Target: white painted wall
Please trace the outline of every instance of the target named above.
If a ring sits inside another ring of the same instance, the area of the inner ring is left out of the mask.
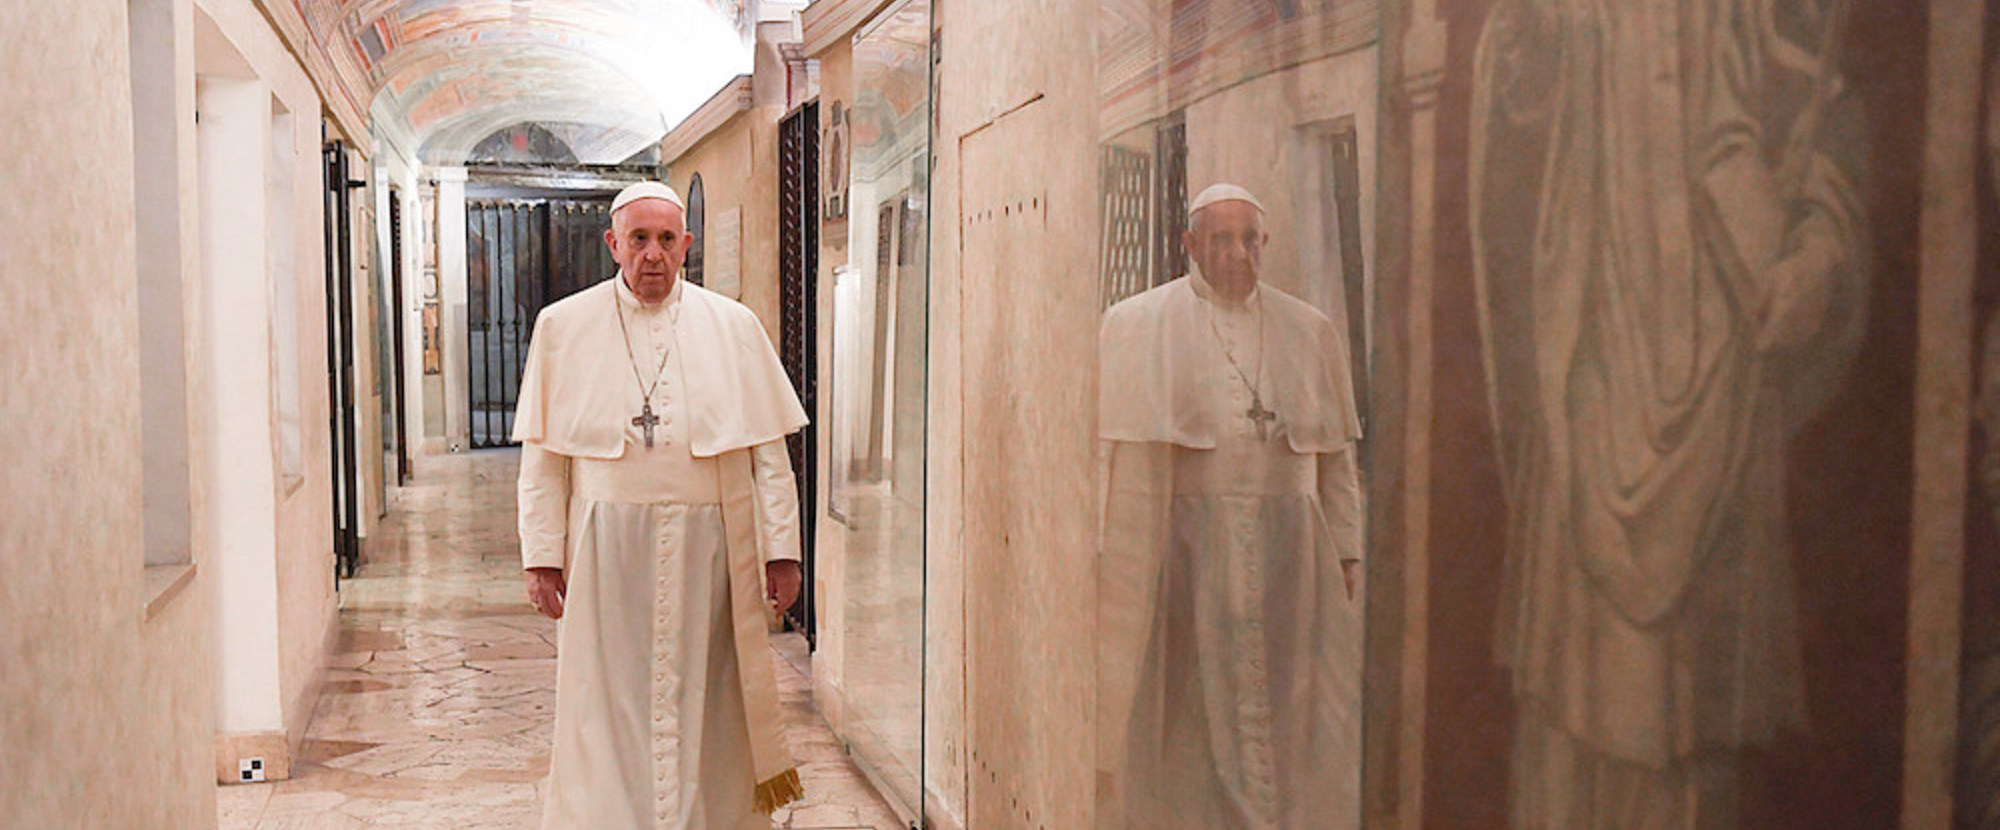
[[[197,0],[196,43],[200,109],[203,298],[201,310],[206,360],[204,474],[216,520],[210,526],[217,584],[218,728],[225,734],[283,732],[294,745],[302,737],[334,619],[329,411],[326,367],[323,214],[320,193],[319,116],[322,106],[310,81],[252,0]],[[287,482],[278,429],[278,361],[298,380],[298,479]],[[292,348],[281,348],[279,335],[290,326]],[[272,257],[270,240],[291,250]],[[293,116],[273,119],[274,106]]]
[[[423,254],[425,235],[419,164],[385,137],[377,134],[373,173],[376,224],[373,235],[384,273],[378,277],[386,287],[392,249],[389,205],[392,187],[401,203],[403,292],[392,301],[397,315],[401,316],[404,331],[403,364],[404,385],[399,391],[403,397],[405,434],[409,443],[407,452],[414,457],[436,449],[427,445],[424,427],[426,402],[424,393],[422,312],[424,283]]]
[[[386,387],[379,362],[377,332],[390,326],[381,311],[373,228],[376,223],[369,160],[349,141],[345,145],[350,180],[365,182],[370,187],[350,189],[350,236],[348,249],[351,265],[350,305],[352,313],[352,348],[354,368],[355,444],[351,449],[358,486],[357,532],[363,541],[363,557],[367,557],[365,540],[374,535],[379,519],[386,512],[387,484],[392,479],[391,470],[385,467],[384,430],[389,427],[382,409]]]
[[[468,172],[462,167],[433,168],[428,176],[437,182],[437,222],[434,231],[438,248],[438,273],[441,295],[441,349],[447,450],[460,453],[470,447],[468,311],[465,184]]]
[[[190,39],[185,0],[68,0],[58,3],[9,3],[0,37],[0,106],[9,128],[0,132],[0,178],[10,189],[0,206],[0,405],[0,449],[10,461],[0,468],[0,557],[10,568],[0,587],[0,763],[0,824],[9,827],[214,827],[205,571],[150,616],[142,504],[142,461],[155,424],[142,416],[140,349],[150,343],[140,324],[154,302],[178,305],[176,257],[192,256],[191,239],[174,237],[179,220],[140,200],[175,199],[191,147],[192,88],[176,82],[176,64]],[[160,257],[141,272],[140,257]]]
[[[226,733],[282,730],[277,659],[276,598],[276,470],[269,453],[255,450],[273,445],[263,242],[265,221],[260,164],[238,165],[240,159],[263,159],[268,138],[268,89],[254,79],[208,74],[197,82],[203,317],[208,333],[204,353],[210,386],[201,398],[204,464],[214,504],[234,518],[209,523],[209,543],[218,589],[215,626],[218,636],[218,727]]]

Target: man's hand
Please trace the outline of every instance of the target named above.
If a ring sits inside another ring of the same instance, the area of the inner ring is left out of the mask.
[[[766,577],[767,597],[781,613],[790,609],[800,595],[802,584],[802,571],[799,562],[791,560],[777,560],[766,563]]]
[[[528,599],[539,613],[552,619],[559,619],[563,616],[566,591],[566,581],[561,568],[530,568],[525,573]]]
[[[1347,597],[1350,601],[1354,600],[1357,586],[1357,569],[1359,564],[1358,560],[1341,561],[1342,571]]]

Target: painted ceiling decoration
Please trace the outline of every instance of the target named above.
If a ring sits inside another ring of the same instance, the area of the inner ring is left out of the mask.
[[[533,122],[561,135],[580,163],[617,163],[646,148],[737,74],[748,71],[758,0],[271,0],[296,3],[314,39],[327,51],[344,92],[367,109],[376,136],[429,164],[460,164],[484,139],[514,125]]]
[[[474,148],[468,161],[472,163],[574,163],[576,159],[570,144],[550,130],[538,124],[525,123],[506,128],[491,135]]]

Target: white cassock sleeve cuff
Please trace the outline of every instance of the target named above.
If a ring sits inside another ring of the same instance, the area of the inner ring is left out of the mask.
[[[784,560],[800,561],[801,555],[799,508],[797,486],[785,440],[780,439],[752,447],[751,452],[755,488],[760,551],[765,562]]]
[[[565,560],[569,489],[569,458],[549,451],[533,443],[523,443],[522,448],[518,492],[519,531],[523,568],[564,568]]]
[[[1364,508],[1356,461],[1357,445],[1350,443],[1338,452],[1318,454],[1320,495],[1323,510],[1342,562],[1359,562],[1362,558],[1363,520]]]

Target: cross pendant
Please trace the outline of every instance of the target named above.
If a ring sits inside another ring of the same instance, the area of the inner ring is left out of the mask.
[[[654,433],[656,425],[660,423],[660,418],[652,411],[649,399],[643,405],[641,414],[631,419],[633,425],[643,429],[646,448],[651,449],[655,444],[655,437]]]
[[[1253,395],[1252,407],[1244,414],[1255,424],[1260,440],[1269,441],[1268,426],[1277,420],[1277,413],[1263,407],[1260,396]]]

